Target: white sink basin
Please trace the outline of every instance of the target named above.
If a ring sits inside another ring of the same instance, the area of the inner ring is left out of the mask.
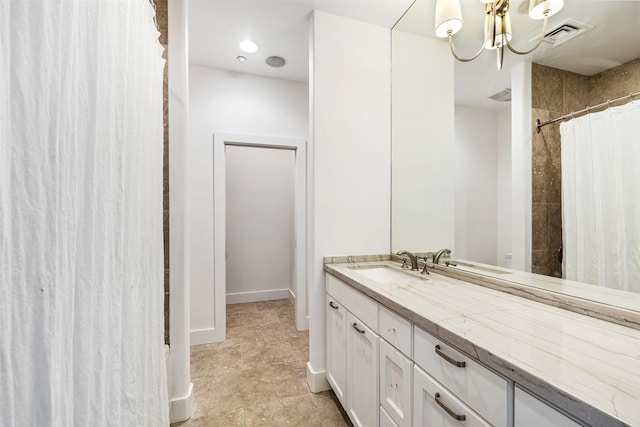
[[[382,284],[386,283],[403,284],[411,283],[422,280],[426,280],[426,278],[415,275],[385,266],[373,266],[369,267],[358,267],[352,268],[356,273],[376,282]]]

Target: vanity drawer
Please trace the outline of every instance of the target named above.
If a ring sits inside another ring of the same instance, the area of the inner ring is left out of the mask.
[[[476,413],[463,402],[447,390],[429,375],[416,366],[414,369],[414,405],[413,426],[418,427],[458,427],[462,426],[471,427],[492,427],[483,418]],[[458,417],[465,418],[459,421]]]
[[[567,427],[580,427],[577,423],[540,400],[516,386],[515,390],[514,409],[515,427],[533,427],[542,426]]]
[[[380,305],[379,310],[379,335],[396,348],[410,358],[412,355],[412,326],[411,322],[395,313]]]
[[[507,393],[508,385],[506,380],[432,335],[416,327],[414,331],[414,361],[418,365],[450,391],[472,408],[476,412],[496,427],[506,426],[508,401]],[[464,367],[455,366],[456,362],[464,363]]]
[[[376,302],[332,275],[326,273],[326,292],[342,302],[347,309],[357,317],[371,329],[377,329],[378,321],[378,305]]]

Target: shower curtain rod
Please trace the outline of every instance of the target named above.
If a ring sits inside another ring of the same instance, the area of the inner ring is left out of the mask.
[[[551,124],[558,122],[567,118],[574,118],[577,114],[586,113],[590,113],[594,109],[600,108],[605,106],[609,108],[611,103],[615,103],[623,100],[630,99],[640,95],[640,92],[634,92],[624,96],[598,104],[594,106],[589,106],[584,109],[573,112],[545,122],[541,123],[539,119],[536,120],[536,132],[540,133],[542,127]]]

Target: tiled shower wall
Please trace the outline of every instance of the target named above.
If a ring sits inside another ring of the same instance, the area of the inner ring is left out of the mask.
[[[562,245],[561,167],[560,136],[559,128],[560,123],[543,127],[540,135],[533,128],[532,133],[532,272],[562,278],[562,267],[557,256],[558,250]],[[538,119],[542,122],[640,90],[640,58],[590,77],[532,63],[532,123]]]
[[[163,123],[164,127],[163,146],[163,226],[164,248],[164,329],[165,343],[169,345],[169,237],[169,172],[168,129],[168,66],[165,62],[163,85]],[[159,40],[164,49],[163,58],[167,61],[168,45],[168,9],[167,0],[155,0],[156,14],[156,20],[160,34]]]

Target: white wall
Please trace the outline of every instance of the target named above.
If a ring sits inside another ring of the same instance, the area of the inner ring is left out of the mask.
[[[393,84],[392,103],[393,113],[392,198],[392,242],[391,249],[395,252],[402,250],[417,252],[435,251],[444,248],[454,249],[454,179],[453,172],[455,163],[454,148],[454,77],[453,60],[447,44],[440,41],[394,30],[392,43],[393,67],[392,74]]]
[[[309,187],[314,190],[309,195],[309,222],[311,226],[308,251],[308,273],[310,325],[310,361],[308,365],[308,377],[311,389],[317,391],[328,386],[325,379],[324,315],[325,285],[323,269],[323,256],[346,254],[389,253],[390,242],[390,30],[315,10],[312,19],[311,46],[312,57],[310,82],[312,167],[309,172]]]
[[[491,264],[497,264],[498,174],[497,129],[495,112],[480,109],[455,106],[455,156],[456,160],[455,181],[455,257]],[[437,182],[442,191],[448,188],[448,184],[454,177],[448,174],[449,179],[442,177]]]
[[[524,271],[531,271],[531,214],[532,210],[531,195],[532,111],[531,104],[531,62],[523,62],[514,66],[511,71],[512,101],[511,115],[512,119],[511,137],[512,181],[512,209],[511,213],[512,221],[512,249],[512,268]]]
[[[190,284],[189,265],[190,251],[188,226],[189,216],[189,200],[187,196],[188,180],[187,173],[188,143],[187,145],[189,96],[188,77],[188,21],[187,4],[185,0],[168,1],[169,46],[168,61],[169,120],[170,195],[170,337],[171,341],[169,361],[170,370],[169,377],[170,422],[175,422],[187,420],[193,414],[193,387],[190,380]]]
[[[497,175],[498,179],[498,204],[497,213],[498,217],[497,265],[510,268],[511,266],[511,247],[512,243],[511,216],[511,190],[512,192],[511,180],[511,107],[497,113],[496,117],[497,135],[498,165]]]
[[[190,87],[189,153],[187,175],[189,183],[188,200],[192,207],[190,217],[191,323],[192,343],[211,342],[215,334],[213,250],[214,244],[213,221],[213,133],[218,132],[292,137],[306,139],[308,132],[308,86],[302,83],[236,73],[213,69],[192,64],[189,71]]]
[[[294,150],[228,145],[225,150],[226,168],[226,283],[227,303],[234,303],[288,298],[292,283],[294,220],[293,216],[294,190],[294,170],[295,154]]]

